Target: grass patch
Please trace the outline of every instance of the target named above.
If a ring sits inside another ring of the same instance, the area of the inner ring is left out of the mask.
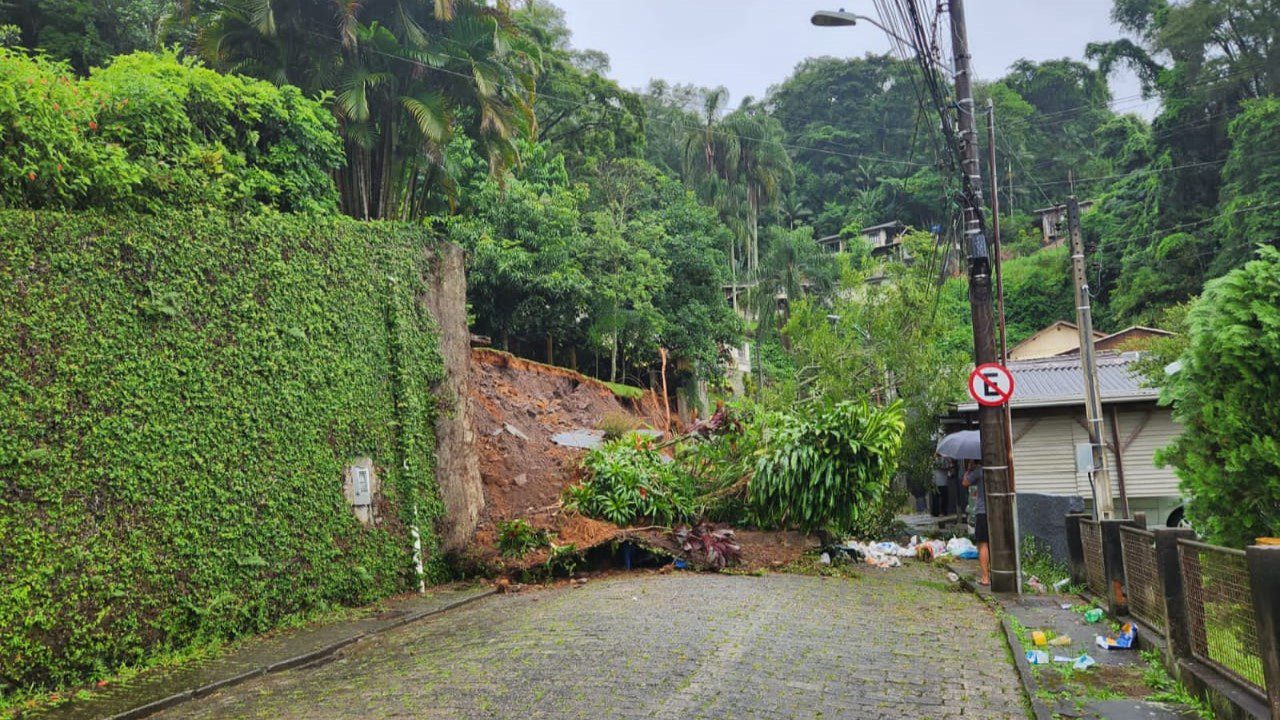
[[[636,400],[643,398],[648,391],[638,387],[615,382],[602,381],[604,385],[620,398]]]
[[[846,578],[847,579],[856,579],[861,577],[854,564],[847,561],[840,561],[833,558],[831,564],[823,564],[817,555],[807,554],[779,568],[776,572],[813,576]]]
[[[1143,680],[1154,692],[1147,697],[1148,700],[1182,705],[1188,708],[1201,720],[1215,720],[1215,713],[1205,698],[1192,695],[1188,689],[1168,673],[1158,652],[1153,650],[1143,650],[1140,655],[1147,665],[1143,673]]]

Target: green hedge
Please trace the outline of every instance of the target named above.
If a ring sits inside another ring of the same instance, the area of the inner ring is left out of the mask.
[[[434,406],[429,392],[443,371],[431,319],[415,299],[424,293],[430,244],[421,229],[327,217],[188,213],[122,217],[0,211],[0,629],[0,686],[65,684],[98,677],[157,652],[268,629],[283,619],[339,604],[364,603],[416,585],[408,524],[416,505],[433,580],[442,572],[430,527],[442,511],[432,473]],[[357,523],[341,492],[344,466],[358,455],[372,456],[383,484],[379,524],[367,528]]]

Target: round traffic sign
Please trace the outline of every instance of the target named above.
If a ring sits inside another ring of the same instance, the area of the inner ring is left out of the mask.
[[[1014,380],[1011,372],[1005,367],[996,363],[985,363],[978,366],[971,372],[968,385],[970,395],[980,405],[992,407],[1003,405],[1010,399],[1014,390]]]

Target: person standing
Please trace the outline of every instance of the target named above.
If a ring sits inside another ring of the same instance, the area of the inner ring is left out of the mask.
[[[935,454],[933,476],[933,491],[930,497],[930,508],[932,517],[939,517],[946,513],[948,509],[949,481],[953,472],[951,459]]]
[[[989,532],[986,507],[985,489],[983,483],[983,470],[980,461],[968,461],[969,468],[964,476],[963,485],[975,494],[973,500],[975,514],[974,529],[974,541],[978,548],[980,571],[979,584],[985,586],[990,584]]]

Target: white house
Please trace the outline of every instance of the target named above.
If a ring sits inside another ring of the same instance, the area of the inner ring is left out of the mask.
[[[1077,495],[1084,498],[1087,508],[1092,508],[1093,493],[1088,476],[1075,473],[1075,445],[1089,442],[1085,423],[1083,375],[1078,354],[1027,360],[1015,360],[1008,363],[1016,384],[1011,400],[1014,480],[1016,492],[1055,495]],[[1149,525],[1177,524],[1181,519],[1182,500],[1178,490],[1178,480],[1171,468],[1159,468],[1153,459],[1156,451],[1170,444],[1180,431],[1168,408],[1157,405],[1158,389],[1143,386],[1132,368],[1139,354],[1102,352],[1097,355],[1100,388],[1105,422],[1104,432],[1117,512],[1123,507],[1120,496],[1122,488],[1131,513],[1145,512]],[[956,408],[962,415],[977,416],[977,403],[967,403]]]

